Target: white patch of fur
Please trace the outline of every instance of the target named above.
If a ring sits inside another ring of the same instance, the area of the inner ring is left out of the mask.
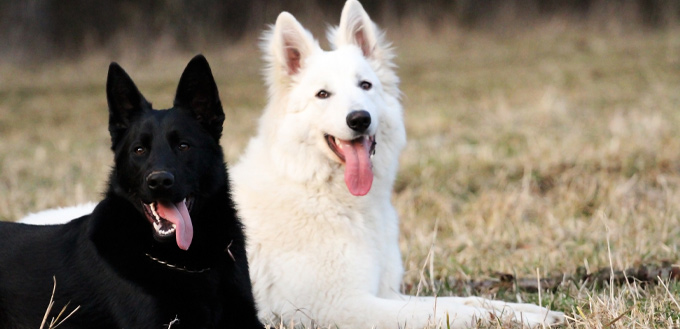
[[[498,317],[509,318],[534,326],[563,320],[563,314],[528,304],[511,304],[477,298],[403,296],[399,291],[403,271],[398,242],[398,216],[390,201],[392,186],[397,173],[398,157],[406,141],[398,86],[399,80],[394,71],[393,54],[381,33],[356,0],[348,0],[343,11],[340,25],[328,33],[334,50],[325,52],[305,29],[289,13],[281,13],[274,27],[264,36],[262,43],[267,63],[266,74],[270,100],[259,123],[258,133],[251,140],[239,162],[230,169],[236,204],[246,227],[250,272],[260,318],[267,323],[296,323],[344,328],[395,328],[402,326],[421,328],[429,324],[445,322],[448,314],[454,328],[472,325],[475,320],[492,321],[491,313]],[[325,132],[343,139],[352,139],[352,131],[347,127],[345,118],[351,110],[367,110],[373,117],[369,132],[376,135],[376,152],[372,160],[375,177],[371,191],[364,197],[351,196],[343,180],[344,167],[329,149],[323,137]],[[362,78],[372,83],[373,87],[369,92],[357,87]],[[321,88],[331,93],[328,99],[319,99],[314,96]]]
[[[21,223],[39,225],[53,225],[66,223],[76,218],[86,215],[91,214],[97,203],[86,203],[75,206],[60,208],[56,208],[43,211],[36,213],[32,213],[24,217],[17,222]]]

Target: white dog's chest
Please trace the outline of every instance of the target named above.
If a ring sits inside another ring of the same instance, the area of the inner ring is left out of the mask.
[[[332,277],[338,286],[356,286],[362,290],[378,292],[380,276],[386,266],[384,254],[382,252],[383,234],[376,232],[377,224],[369,222],[373,219],[363,217],[359,212],[348,212],[346,207],[341,211],[325,206],[326,211],[322,212],[312,204],[302,207],[296,207],[294,202],[285,202],[289,205],[284,213],[277,205],[272,210],[260,207],[260,214],[247,216],[244,218],[269,218],[269,220],[253,223],[245,222],[250,245],[249,256],[256,263],[265,256],[273,268],[289,273],[297,273],[291,276],[286,273],[285,277],[294,278],[299,282],[299,278],[309,275]]]

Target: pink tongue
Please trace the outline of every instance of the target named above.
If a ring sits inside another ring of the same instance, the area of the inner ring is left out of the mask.
[[[185,203],[182,201],[175,204],[163,202],[157,202],[157,212],[162,217],[175,225],[175,232],[177,245],[180,249],[187,250],[192,242],[193,234],[193,229],[192,222]]]
[[[369,139],[364,137],[360,139],[352,141],[345,141],[337,139],[340,148],[345,158],[345,181],[350,193],[356,196],[362,196],[367,194],[371,189],[373,178],[372,166],[369,158],[371,143]]]

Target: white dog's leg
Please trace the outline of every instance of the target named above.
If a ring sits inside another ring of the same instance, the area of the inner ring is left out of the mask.
[[[419,329],[429,327],[439,327],[446,328],[447,317],[445,312],[449,311],[448,320],[451,328],[467,328],[476,326],[478,322],[487,323],[492,319],[489,311],[464,305],[448,305],[449,310],[446,310],[432,302],[428,302],[414,299],[410,300],[382,299],[371,295],[365,295],[360,297],[346,299],[344,304],[335,306],[336,318],[343,321],[336,324],[340,328],[365,328],[388,329],[408,328]]]
[[[464,328],[475,327],[479,323],[491,323],[497,321],[505,322],[510,321],[518,322],[530,328],[538,328],[563,323],[564,317],[562,313],[556,312],[550,312],[546,309],[537,306],[524,304],[512,304],[496,301],[490,301],[475,297],[469,298],[445,297],[441,298],[404,296],[405,300],[389,300],[366,295],[361,298],[351,299],[351,303],[341,306],[344,310],[346,322],[338,325],[342,327],[354,328],[372,326],[381,329],[438,327],[446,327],[448,318],[450,328]],[[533,308],[519,310],[514,307],[518,305],[525,306],[533,306]]]
[[[483,310],[494,315],[492,316],[505,320],[511,320],[516,322],[520,322],[529,327],[539,327],[542,325],[551,325],[562,324],[565,320],[564,313],[552,311],[534,304],[520,303],[511,303],[495,300],[491,300],[479,297],[419,297],[402,295],[400,299],[415,301],[433,305],[436,303],[438,309],[451,313],[456,310],[461,306],[471,307],[477,310]]]

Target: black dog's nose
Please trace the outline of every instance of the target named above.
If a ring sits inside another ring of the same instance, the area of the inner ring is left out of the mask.
[[[362,110],[353,111],[348,114],[346,118],[347,125],[353,130],[359,132],[363,132],[370,126],[371,122],[371,117],[368,111]]]
[[[165,171],[155,171],[147,176],[146,180],[148,187],[152,190],[166,190],[172,187],[174,183],[174,175],[169,172]]]

